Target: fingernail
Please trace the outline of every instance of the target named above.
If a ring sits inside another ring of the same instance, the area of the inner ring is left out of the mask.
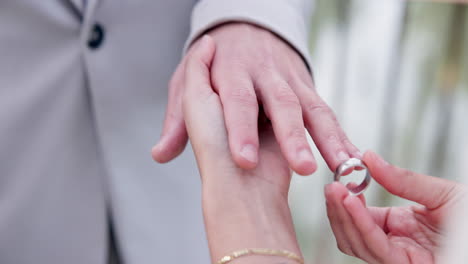
[[[348,154],[342,151],[341,151],[337,154],[337,158],[341,161],[339,162],[343,162],[349,159],[350,158]]]
[[[258,160],[257,153],[257,148],[254,146],[250,144],[249,144],[247,145],[246,145],[241,149],[240,156],[249,161],[253,163],[257,163],[257,158]]]
[[[353,195],[349,195],[344,199],[343,203],[347,209],[352,209],[353,203],[357,203],[355,202],[361,203],[360,199],[357,196]]]
[[[355,197],[351,195],[347,195],[343,201],[343,203],[345,206],[349,206],[352,202]]]
[[[313,156],[310,150],[306,149],[304,149],[300,151],[298,156],[298,160],[301,161],[311,161],[313,160]]]

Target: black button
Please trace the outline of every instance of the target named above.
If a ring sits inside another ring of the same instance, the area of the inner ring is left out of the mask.
[[[100,47],[102,44],[104,40],[104,31],[103,27],[99,24],[94,24],[90,33],[88,41],[88,47],[92,49],[96,49]]]

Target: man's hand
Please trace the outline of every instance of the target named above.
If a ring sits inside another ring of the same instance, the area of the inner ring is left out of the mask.
[[[465,186],[451,181],[419,174],[392,166],[370,151],[364,155],[364,159],[375,180],[391,193],[401,197],[422,204],[417,206],[403,207],[388,207],[384,208],[366,207],[363,195],[356,197],[349,195],[347,190],[341,183],[333,183],[325,187],[325,193],[327,204],[327,214],[339,248],[344,253],[361,259],[369,263],[391,263],[395,264],[424,263],[435,263],[436,254],[444,237],[443,225],[461,199],[467,194]]]
[[[260,105],[272,123],[276,139],[291,168],[298,173],[304,175],[313,173],[317,166],[306,138],[305,127],[306,127],[329,167],[333,170],[342,162],[350,157],[359,157],[359,151],[349,141],[339,125],[332,111],[316,92],[310,73],[300,55],[284,41],[269,31],[246,23],[230,23],[215,28],[207,33],[215,40],[216,52],[210,71],[211,84],[221,99],[226,127],[228,132],[230,152],[237,165],[242,168],[251,169],[257,165],[259,144],[258,131],[258,117]],[[174,74],[169,86],[169,99],[163,132],[160,141],[152,150],[153,158],[159,162],[168,162],[177,156],[185,148],[187,136],[181,104],[185,76],[186,58],[184,58]],[[193,46],[197,45],[198,39]]]

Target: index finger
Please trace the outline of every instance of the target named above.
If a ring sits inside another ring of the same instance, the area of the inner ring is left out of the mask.
[[[183,100],[183,108],[186,126],[193,147],[198,157],[202,149],[204,153],[214,153],[213,150],[216,149],[215,153],[220,153],[220,151],[228,152],[227,141],[227,133],[225,129],[222,108],[218,95],[212,90],[210,79],[210,67],[214,56],[215,48],[213,40],[208,36],[204,36],[191,51],[187,58],[185,73],[185,78]]]
[[[411,171],[396,167],[386,162],[376,154],[370,151],[365,153],[364,160],[368,166],[370,172],[375,180],[391,193],[400,197],[416,202],[425,206],[429,209],[437,208],[445,203],[450,199],[457,187],[457,183],[444,179],[439,178],[416,173]]]
[[[210,75],[210,69],[215,51],[215,46],[213,40],[206,34],[190,51],[187,58],[185,70],[185,83],[184,102],[190,103],[191,99],[187,102],[188,97],[200,98],[204,96],[208,96],[215,94],[211,86]]]

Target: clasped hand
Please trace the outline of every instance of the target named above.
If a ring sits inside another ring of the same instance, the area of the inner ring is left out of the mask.
[[[359,151],[350,142],[336,120],[335,115],[316,92],[310,73],[300,55],[284,41],[269,31],[247,23],[230,23],[219,26],[208,32],[217,47],[210,70],[210,86],[216,91],[223,106],[222,110],[228,135],[229,149],[233,159],[239,167],[252,170],[258,163],[258,152],[259,144],[258,129],[259,103],[272,123],[273,129],[281,150],[290,167],[299,174],[306,175],[313,173],[316,169],[316,163],[306,138],[305,129],[306,126],[319,150],[332,171],[342,162],[351,157],[359,157]],[[169,97],[163,131],[160,141],[153,149],[153,158],[159,162],[166,162],[171,160],[184,150],[187,140],[187,135],[182,108],[182,95],[185,84],[192,85],[186,82],[187,63],[190,52],[182,61],[173,76],[169,86]],[[192,46],[199,44],[200,38]]]
[[[256,168],[247,170],[239,167],[237,161],[229,152],[231,144],[230,130],[231,126],[225,122],[227,118],[221,92],[214,89],[210,76],[216,51],[215,43],[212,38],[205,36],[193,48],[186,59],[184,69],[184,90],[182,94],[181,110],[185,119],[184,127],[186,127],[196,156],[202,180],[204,216],[212,258],[216,259],[233,250],[251,247],[263,247],[289,250],[300,254],[287,202],[288,191],[291,174],[289,167],[291,159],[282,157],[287,155],[281,145],[281,138],[275,137],[276,131],[275,122],[269,123],[265,115],[256,120],[260,137],[259,144],[259,158]],[[369,263],[435,263],[437,252],[444,237],[443,224],[446,217],[466,193],[465,186],[451,181],[419,174],[395,167],[387,163],[374,153],[368,151],[363,158],[375,180],[390,193],[420,204],[415,206],[382,208],[366,207],[363,194],[357,197],[349,195],[347,189],[339,183],[333,183],[325,187],[328,217],[339,248],[342,252],[362,259]],[[277,263],[267,258],[247,259],[243,263]]]

